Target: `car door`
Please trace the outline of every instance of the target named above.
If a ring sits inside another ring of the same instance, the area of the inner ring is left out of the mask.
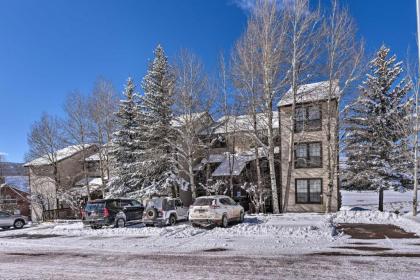
[[[184,207],[184,206],[181,200],[180,199],[176,199],[175,202],[175,207],[178,218],[179,219],[187,219],[188,213],[188,208]]]
[[[132,215],[134,220],[141,220],[143,215],[144,208],[142,204],[136,200],[131,200],[130,205],[131,203]]]
[[[229,221],[230,220],[234,218],[233,208],[228,198],[222,198],[219,200],[222,206],[225,210],[228,216]]]
[[[12,226],[14,221],[13,220],[12,216],[9,213],[0,211],[0,226]]]
[[[232,208],[232,214],[235,219],[239,219],[240,218],[241,208],[238,203],[235,202],[232,198],[228,198],[231,206]]]
[[[121,200],[120,202],[120,206],[124,213],[125,213],[126,219],[128,221],[134,220],[133,213],[133,208],[131,204],[131,201],[127,200]]]

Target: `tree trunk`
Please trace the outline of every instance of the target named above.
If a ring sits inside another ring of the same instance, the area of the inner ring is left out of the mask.
[[[331,126],[331,117],[332,119],[331,112],[331,101],[329,98],[327,101],[327,148],[328,146],[327,153],[327,164],[328,180],[326,196],[327,197],[326,201],[326,205],[325,212],[330,214],[331,210],[332,197],[333,187],[333,168],[334,168],[332,160],[332,153],[333,147],[335,147],[334,143],[331,143],[331,138],[332,140],[331,133],[332,135]],[[331,93],[331,80],[330,82],[330,95]]]
[[[379,201],[378,210],[382,212],[383,212],[383,205],[384,193],[384,189],[381,187],[379,190]]]
[[[261,174],[259,158],[259,152],[258,147],[255,148],[256,162],[257,180],[257,188],[259,193],[261,193],[263,192],[262,185]],[[258,212],[260,211],[258,208]]]
[[[83,167],[83,169],[84,177],[87,189],[88,201],[92,200],[91,199],[90,190],[88,179],[87,169],[86,164],[86,151],[84,146],[82,149]],[[85,145],[83,144],[82,144],[83,146]]]
[[[192,197],[193,201],[197,196],[195,182],[194,175],[193,171],[192,160],[189,159],[189,178],[191,187]]]
[[[415,114],[416,116],[414,122],[415,120],[414,135],[414,156],[413,187],[413,193],[412,210],[413,216],[417,216],[417,205],[418,197],[417,199],[418,185],[418,154],[417,156],[418,150],[418,124],[419,120],[418,115],[419,114],[418,109],[418,89],[416,89],[415,92]],[[419,52],[420,54],[420,49]]]
[[[270,175],[270,179],[272,194],[273,213],[275,214],[279,214],[280,213],[278,196],[278,191],[276,177],[275,164],[274,141],[273,126],[272,122],[273,120],[272,105],[270,102],[270,106],[266,106],[269,110],[268,115],[268,145],[269,143],[268,151],[269,169]]]
[[[287,212],[288,203],[290,190],[291,186],[291,178],[293,166],[294,148],[294,118],[295,117],[291,116],[291,122],[292,124],[290,132],[289,146],[288,165],[287,173],[286,178],[286,185],[284,197],[283,206],[282,212]],[[294,109],[292,109],[292,114],[294,114]]]
[[[105,184],[104,167],[104,160],[101,154],[101,150],[99,150],[99,161],[101,177],[102,185],[101,187],[102,191],[102,197],[105,198]]]

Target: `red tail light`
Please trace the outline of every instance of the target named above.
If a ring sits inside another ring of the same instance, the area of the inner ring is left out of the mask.
[[[109,217],[109,210],[106,208],[104,208],[103,212],[103,216],[106,218],[107,217]]]

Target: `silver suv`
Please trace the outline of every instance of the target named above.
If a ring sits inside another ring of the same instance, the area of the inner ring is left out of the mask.
[[[146,226],[159,225],[157,226],[170,225],[175,225],[178,221],[183,220],[188,220],[188,208],[184,206],[181,200],[177,198],[163,197],[154,197],[147,201],[143,215],[142,221]]]
[[[14,228],[19,229],[23,228],[23,226],[27,223],[28,219],[26,216],[18,215],[13,215],[3,211],[0,211],[0,227],[4,229],[7,229],[13,226]]]

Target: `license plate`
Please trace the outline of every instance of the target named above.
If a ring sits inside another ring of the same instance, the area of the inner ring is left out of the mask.
[[[198,212],[201,213],[208,212],[204,209],[199,209]]]

